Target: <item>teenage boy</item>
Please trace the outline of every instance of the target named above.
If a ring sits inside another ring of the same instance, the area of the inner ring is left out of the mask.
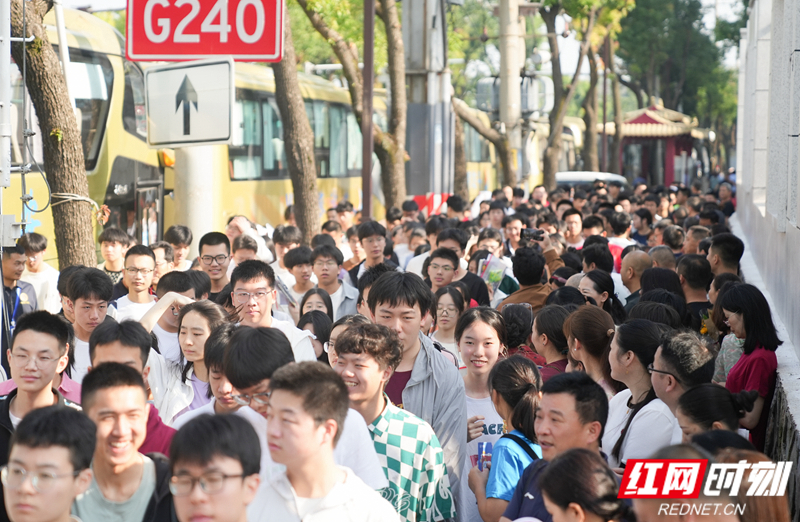
[[[358,237],[358,231],[357,227],[351,227],[345,231],[348,245],[353,256],[343,262],[343,268],[348,272],[365,260],[365,253]]]
[[[53,381],[58,373],[64,370],[68,362],[67,349],[72,335],[69,325],[62,319],[45,311],[36,311],[28,314],[20,320],[12,338],[11,348],[8,352],[11,375],[18,387],[5,396],[0,397],[0,465],[5,464],[7,460],[10,440],[14,431],[24,417],[33,410],[54,405],[69,406],[79,410],[80,407],[67,400],[53,388]],[[3,512],[0,520],[8,520]]]
[[[501,199],[495,200],[490,203],[489,209],[490,227],[499,230],[502,230],[502,223],[503,219],[506,215],[506,200]]]
[[[157,301],[139,321],[144,326],[146,330],[150,331],[157,337],[159,350],[164,358],[177,364],[181,362],[182,354],[178,338],[178,318],[181,307],[196,299],[195,290],[192,285],[191,277],[188,272],[174,271],[165,275],[162,279],[156,293]]]
[[[321,245],[313,250],[310,258],[314,272],[318,281],[318,287],[328,292],[332,300],[334,321],[344,316],[357,313],[358,290],[351,285],[343,283],[339,276],[343,262],[343,254],[339,249],[328,245]]]
[[[86,374],[91,363],[90,358],[89,339],[96,327],[105,321],[108,308],[108,302],[111,298],[113,290],[112,282],[100,269],[87,268],[75,272],[70,278],[67,285],[67,308],[74,317],[74,365],[72,375],[72,379],[80,384]]]
[[[149,245],[155,257],[155,265],[151,287],[154,294],[156,292],[160,280],[163,276],[170,272],[174,269],[174,249],[167,241],[159,241]]]
[[[462,266],[461,262],[464,258],[466,253],[466,247],[469,240],[469,236],[464,230],[453,228],[442,230],[437,237],[436,248],[446,248],[456,253],[460,261],[453,280],[461,280],[468,286],[472,299],[475,299],[481,307],[490,305],[490,299],[486,283],[483,279],[472,273],[467,268],[468,264],[464,261]]]
[[[269,384],[269,403],[266,416],[268,422],[267,437],[272,460],[287,467],[285,472],[277,473],[259,489],[259,493],[248,509],[249,522],[319,520],[345,520],[353,522],[399,520],[393,507],[349,469],[337,465],[334,459],[334,449],[339,441],[348,411],[348,390],[341,378],[330,368],[315,361],[285,365],[273,374]]]
[[[147,419],[147,391],[141,374],[129,366],[116,363],[104,363],[93,369],[85,378],[82,388],[82,403],[85,413],[96,425],[96,444],[92,465],[93,477],[90,489],[73,503],[72,514],[85,521],[112,520],[122,522],[158,522],[171,519],[174,515],[172,497],[169,490],[170,468],[168,460],[162,455],[152,453],[147,456],[138,453],[145,439]]]
[[[542,396],[535,420],[535,430],[542,453],[542,459],[536,461],[526,468],[502,517],[499,522],[509,522],[526,517],[532,517],[543,522],[549,522],[553,519],[545,507],[544,499],[538,484],[538,479],[550,461],[568,450],[575,448],[582,448],[600,453],[600,443],[608,414],[608,401],[603,388],[596,383],[584,372],[558,374],[543,384],[541,391]]]
[[[440,216],[432,216],[425,224],[425,232],[428,244],[433,248],[435,247],[438,234],[445,229],[450,227],[450,221]],[[424,264],[430,254],[430,250],[412,258],[407,262],[405,271],[414,273],[424,278],[423,270]]]
[[[454,279],[459,263],[459,258],[453,251],[447,248],[439,248],[430,254],[430,262],[427,269],[428,275],[428,282],[431,287],[431,291],[435,293],[441,288],[450,284]]]
[[[336,207],[337,219],[342,226],[343,230],[347,230],[354,226],[354,220],[355,216],[354,211],[354,207],[352,203],[348,201],[341,201]]]
[[[433,295],[425,283],[417,275],[392,271],[383,275],[371,286],[367,301],[373,322],[388,327],[397,334],[403,346],[402,360],[390,377],[385,389],[392,403],[419,417],[432,427],[442,446],[453,496],[457,506],[460,499],[460,490],[462,467],[466,459],[467,421],[464,383],[455,366],[435,349],[431,340],[421,333],[421,327],[432,306]]]
[[[115,304],[117,321],[131,320],[138,321],[154,306],[155,300],[150,292],[156,263],[156,258],[153,252],[149,247],[142,245],[137,245],[130,248],[125,255],[125,273],[123,281],[128,290],[127,294],[117,299]]]
[[[235,238],[232,243],[232,253],[233,257],[231,265],[237,265],[247,260],[257,259],[258,244],[254,239],[249,236],[242,234]]]
[[[287,252],[283,259],[284,264],[291,273],[296,283],[288,288],[298,304],[298,308],[301,301],[306,292],[314,287],[314,282],[311,280],[314,274],[311,262],[311,249],[306,246],[300,246]],[[301,312],[297,308],[296,312]]]
[[[372,324],[351,326],[337,338],[335,348],[338,361],[334,369],[343,379],[348,391],[351,407],[360,413],[368,424],[374,445],[390,485],[382,494],[391,503],[405,522],[444,519],[455,517],[455,510],[442,450],[438,440],[430,425],[421,419],[393,405],[384,392],[384,387],[402,358],[402,345],[396,335],[386,327]]]
[[[502,223],[506,241],[505,242],[505,247],[510,256],[513,256],[520,243],[522,230],[528,228],[528,220],[524,215],[517,213],[503,218]]]
[[[358,226],[358,237],[365,253],[365,260],[348,272],[354,287],[358,285],[358,281],[367,269],[383,263],[388,265],[394,269],[398,268],[396,264],[384,258],[384,249],[386,245],[386,228],[374,221],[368,221]]]
[[[335,245],[341,252],[344,259],[349,259],[353,254],[351,250],[343,228],[338,221],[328,221],[322,225],[321,230],[322,234],[330,235],[334,239]]]
[[[0,475],[4,488],[4,502],[6,507],[3,511],[12,522],[71,522],[70,511],[75,498],[85,493],[91,483],[92,473],[90,467],[96,440],[95,426],[84,414],[74,409],[55,406],[50,406],[30,412],[19,424],[11,440],[11,447],[7,466]],[[38,477],[38,484],[26,479],[31,476]]]
[[[216,302],[216,298],[229,281],[227,274],[227,269],[230,262],[230,242],[225,234],[218,232],[211,232],[204,235],[201,239],[199,245],[199,254],[201,270],[207,274],[211,280],[211,290],[208,296],[209,300]]]
[[[124,259],[124,255],[129,245],[130,237],[126,232],[118,228],[110,227],[103,230],[98,238],[101,248],[101,256],[105,260],[96,267],[106,273],[111,278],[113,285],[118,283],[123,279]]]
[[[191,230],[187,227],[182,225],[173,225],[168,228],[164,235],[164,240],[170,244],[173,248],[174,254],[174,269],[181,271],[189,270],[192,262],[188,260],[188,255],[193,238]]]
[[[576,208],[572,207],[563,212],[562,219],[565,223],[564,238],[567,242],[567,246],[577,249],[583,248],[584,238],[582,234],[583,222],[583,217],[581,211]]]
[[[265,419],[267,416],[267,407],[269,400],[269,386],[274,373],[280,368],[293,362],[291,348],[285,336],[275,329],[267,328],[238,328],[232,335],[225,349],[223,364],[224,374],[236,391],[232,397],[238,404],[249,407],[241,410],[254,410]],[[388,484],[372,445],[365,421],[355,410],[349,410],[342,428],[342,437],[334,452],[336,462],[351,469],[373,489],[379,489],[387,486]],[[274,470],[270,460],[263,464],[262,476],[269,478]],[[260,438],[267,430],[252,422]]]
[[[95,329],[91,336],[89,346],[91,362],[90,370],[105,363],[116,363],[128,366],[135,370],[146,380],[149,370],[146,366],[151,350],[152,338],[140,324],[132,321],[126,321],[120,324],[113,321],[107,321]],[[139,450],[143,454],[157,452],[169,456],[169,446],[175,430],[165,424],[160,417],[158,409],[150,403],[147,413],[146,436]]]
[[[176,514],[179,522],[193,522],[201,520],[213,520],[219,522],[247,522],[247,507],[253,500],[260,484],[259,465],[261,450],[255,431],[245,420],[234,416],[218,416],[204,415],[191,421],[176,434],[171,447],[171,474],[170,485]]]
[[[273,318],[271,314],[277,295],[275,288],[275,276],[270,266],[261,261],[254,260],[244,262],[233,270],[231,281],[231,297],[234,306],[240,307],[239,318],[242,326],[275,328],[281,331],[290,341],[294,355],[296,361],[315,361],[316,357],[309,332],[297,329],[290,321],[283,321]]]
[[[34,232],[22,235],[17,242],[18,246],[22,247],[26,255],[25,268],[20,280],[30,284],[34,287],[37,303],[37,309],[48,311],[55,314],[59,312],[61,305],[57,287],[59,272],[43,260],[47,247],[47,240],[45,236]]]
[[[284,263],[284,257],[287,252],[295,248],[299,247],[302,242],[302,233],[297,227],[291,226],[278,226],[274,232],[272,238],[277,259],[269,265],[273,270],[274,274],[288,287],[292,286],[296,283],[292,274],[286,267]]]
[[[358,281],[358,286],[357,309],[358,313],[370,319],[371,315],[369,310],[368,301],[369,291],[376,280],[382,275],[389,272],[395,271],[386,264],[380,264],[367,270]]]

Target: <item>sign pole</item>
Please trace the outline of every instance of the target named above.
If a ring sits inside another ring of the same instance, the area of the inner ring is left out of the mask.
[[[175,178],[174,194],[175,216],[176,223],[188,226],[198,238],[207,231],[216,230],[216,222],[217,213],[213,197],[219,192],[215,189],[214,176],[214,146],[194,146],[175,149],[175,164],[174,168]],[[196,250],[197,239],[191,247],[190,257],[199,254]]]
[[[364,46],[364,65],[362,74],[363,80],[363,108],[361,125],[363,142],[362,147],[363,156],[362,161],[362,221],[372,218],[372,163],[373,141],[373,94],[374,72],[374,34],[375,0],[364,0],[364,26],[363,30]]]

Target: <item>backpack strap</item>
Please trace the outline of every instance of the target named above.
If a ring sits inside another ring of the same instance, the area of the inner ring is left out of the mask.
[[[520,437],[516,435],[511,433],[507,433],[500,438],[507,438],[512,440],[518,444],[534,461],[538,460],[539,458],[530,446],[525,440]]]

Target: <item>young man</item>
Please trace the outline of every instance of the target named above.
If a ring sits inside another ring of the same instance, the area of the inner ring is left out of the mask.
[[[651,248],[648,253],[652,260],[654,267],[670,269],[674,271],[677,267],[677,263],[673,252],[667,245],[660,245]]]
[[[191,262],[188,258],[190,247],[193,240],[192,232],[188,227],[181,225],[173,225],[164,233],[164,240],[173,246],[174,253],[174,269],[181,271],[189,270],[191,266]]]
[[[506,239],[505,243],[505,247],[511,257],[515,251],[519,246],[522,230],[528,227],[528,221],[526,217],[521,214],[512,214],[514,215],[504,217],[502,222],[504,235]]]
[[[129,366],[141,374],[146,381],[149,370],[146,366],[150,355],[152,338],[142,326],[132,321],[126,321],[120,324],[113,321],[107,321],[95,329],[91,336],[89,346],[91,362],[90,370],[104,363],[112,362]],[[169,456],[170,443],[175,431],[163,422],[156,407],[150,403],[147,414],[147,426],[145,439],[138,451],[144,454],[156,452]]]
[[[97,266],[111,278],[113,285],[118,283],[123,279],[124,259],[124,255],[128,247],[130,236],[123,230],[114,227],[110,227],[103,230],[98,238],[101,248],[101,255],[105,261]]]
[[[70,511],[75,498],[85,493],[92,481],[91,462],[95,447],[96,436],[94,424],[82,413],[74,409],[57,406],[51,406],[30,412],[19,424],[12,438],[8,464],[2,475],[4,502],[3,518],[12,522],[71,522]],[[26,478],[37,475],[39,482],[35,485]]]
[[[228,283],[227,269],[230,262],[230,244],[229,240],[225,234],[218,232],[211,232],[204,235],[201,239],[199,245],[199,254],[201,270],[207,274],[211,280],[211,291],[207,297],[212,301],[216,301],[217,296]]]
[[[91,363],[90,356],[89,339],[96,327],[105,321],[109,302],[113,290],[111,281],[100,269],[88,268],[76,272],[70,278],[67,285],[67,306],[70,314],[74,315],[74,364],[72,379],[80,384],[86,374]]]
[[[369,292],[372,286],[377,279],[384,274],[395,271],[386,264],[380,264],[367,270],[358,282],[358,286],[357,309],[358,313],[370,319],[371,315],[369,310],[368,301]]]
[[[174,269],[174,250],[168,242],[164,241],[159,241],[149,245],[155,257],[155,268],[153,274],[153,278],[151,287],[153,292],[157,292],[157,287],[159,282],[162,277]]]
[[[317,287],[327,291],[331,298],[333,309],[334,321],[344,316],[357,313],[357,305],[358,291],[355,287],[344,283],[339,277],[343,262],[343,255],[339,249],[326,245],[320,245],[313,250],[310,258],[314,272],[318,281]]]
[[[171,475],[170,485],[176,514],[179,522],[193,522],[203,520],[213,520],[217,522],[247,522],[247,507],[253,500],[260,484],[259,467],[261,448],[254,429],[244,419],[234,416],[217,416],[205,415],[193,420],[180,429],[173,440],[171,451]]]
[[[348,390],[351,407],[360,413],[368,424],[374,445],[390,485],[381,495],[391,503],[404,521],[447,519],[455,516],[455,505],[450,494],[450,484],[439,441],[428,423],[392,404],[384,392],[385,385],[402,358],[402,345],[396,335],[386,327],[369,324],[350,327],[337,338],[335,349],[338,360],[334,369],[343,379]]]
[[[509,522],[525,517],[532,517],[543,522],[550,522],[552,518],[545,508],[544,499],[538,484],[539,477],[549,462],[559,455],[573,448],[583,448],[599,453],[601,439],[608,415],[608,400],[601,386],[583,372],[560,374],[550,378],[542,387],[540,404],[536,414],[535,429],[542,452],[542,459],[535,462],[526,468],[502,517],[499,522]]]
[[[466,252],[466,247],[469,240],[468,234],[464,230],[453,228],[442,230],[437,237],[436,248],[445,248],[449,249],[455,253],[459,259],[459,266],[455,273],[454,280],[461,280],[468,286],[471,296],[482,306],[488,306],[490,302],[488,291],[485,281],[476,275],[471,273],[467,268],[467,264],[464,260]]]
[[[235,238],[232,243],[232,252],[233,256],[231,265],[235,266],[247,260],[257,259],[258,245],[254,239],[246,235],[242,234]]]
[[[567,199],[563,199],[558,201],[556,205],[556,216],[560,222],[564,220],[564,213],[569,209],[575,208],[571,200]]]
[[[349,273],[353,286],[357,286],[360,278],[366,270],[379,264],[385,263],[396,270],[397,265],[384,257],[384,249],[386,245],[386,228],[374,221],[368,221],[358,226],[358,238],[365,252],[365,260],[357,266],[350,270]]]
[[[584,239],[585,239],[591,236],[600,236],[605,237],[606,235],[605,224],[601,216],[595,215],[584,216],[582,224],[582,234]]]
[[[392,403],[419,417],[432,427],[440,442],[443,450],[452,492],[457,506],[460,499],[460,488],[462,468],[466,458],[466,408],[464,384],[455,366],[435,349],[430,339],[421,333],[421,325],[431,309],[433,295],[425,283],[414,274],[391,272],[383,275],[371,286],[367,300],[371,319],[377,324],[388,327],[397,334],[403,346],[402,360],[390,377],[386,386],[386,392]]]
[[[3,337],[2,346],[8,350],[6,340],[12,335],[16,325],[22,316],[38,308],[38,302],[34,287],[30,284],[20,280],[25,268],[25,252],[21,246],[16,246],[3,249],[2,262],[2,269],[4,284],[4,313],[8,319],[3,321]],[[3,352],[2,357],[3,366],[8,372],[8,360]]]
[[[225,349],[223,364],[224,374],[236,391],[232,397],[239,405],[250,406],[239,411],[243,412],[255,410],[261,417],[266,418],[270,382],[275,372],[280,368],[293,362],[291,348],[285,336],[275,329],[267,328],[238,328],[232,335]],[[334,457],[337,463],[349,467],[359,477],[374,489],[385,488],[388,484],[372,445],[365,421],[355,410],[350,410],[344,422],[341,441],[334,452]],[[272,460],[263,462],[262,477],[269,478],[273,473]],[[267,432],[249,418],[260,437]]]
[[[284,257],[288,251],[300,246],[302,242],[302,233],[297,227],[289,226],[278,226],[275,230],[272,238],[275,250],[277,260],[269,265],[277,277],[288,287],[293,286],[296,282],[294,277],[284,264]]]
[[[123,281],[128,290],[128,294],[121,297],[115,303],[117,321],[131,320],[138,321],[155,305],[155,299],[150,293],[156,265],[156,258],[153,252],[149,247],[142,245],[137,245],[130,248],[125,255],[125,273]]]
[[[309,332],[297,329],[291,322],[274,319],[271,314],[273,306],[276,300],[275,277],[273,272],[269,265],[261,261],[254,260],[245,262],[235,268],[231,278],[232,300],[234,306],[241,307],[239,317],[242,326],[275,328],[281,331],[290,341],[294,355],[296,361],[315,361],[316,357]]]
[[[722,233],[712,237],[707,259],[711,266],[712,272],[715,276],[721,273],[730,273],[738,275],[739,269],[739,263],[744,252],[744,245],[742,241],[732,233]]]
[[[397,514],[390,504],[361,480],[352,470],[338,466],[334,459],[334,449],[339,441],[348,411],[348,391],[343,381],[332,369],[317,362],[305,362],[283,366],[274,373],[269,384],[270,393],[266,416],[268,422],[267,437],[272,460],[287,467],[285,472],[276,474],[260,488],[256,499],[248,509],[248,521],[253,522],[279,520],[283,522],[299,522],[303,520],[345,520],[356,522],[397,520]]]
[[[402,220],[403,222],[416,221],[418,220],[419,211],[419,207],[415,200],[408,200],[401,203],[401,208],[403,215]]]
[[[686,235],[682,249],[682,254],[698,254],[699,243],[710,236],[710,232],[707,228],[697,225],[689,228]]]
[[[34,232],[25,234],[18,239],[17,245],[23,248],[26,257],[25,268],[20,280],[33,286],[37,300],[37,309],[49,311],[54,314],[58,313],[61,308],[57,285],[60,272],[48,264],[43,259],[47,249],[47,239],[42,235]]]
[[[578,249],[583,248],[584,238],[582,234],[583,222],[583,217],[580,210],[574,207],[568,209],[563,213],[562,218],[565,224],[564,238],[568,246]],[[562,206],[560,202],[558,206]]]
[[[449,219],[455,219],[460,222],[466,220],[467,218],[465,214],[467,210],[467,202],[461,197],[457,195],[453,195],[447,198],[447,215]]]
[[[365,253],[358,237],[358,231],[357,227],[350,227],[346,232],[347,243],[353,256],[349,259],[346,259],[342,267],[348,272],[365,260]]]
[[[354,207],[352,203],[348,201],[341,201],[336,207],[337,219],[344,230],[348,230],[354,226],[354,220],[355,216],[354,211]]]
[[[450,226],[449,220],[439,216],[433,216],[425,223],[425,233],[427,237],[428,244],[433,248],[435,247],[438,234]],[[423,269],[425,262],[429,256],[430,250],[412,258],[408,262],[406,266],[406,271],[416,274],[424,279]]]
[[[321,228],[321,233],[331,236],[334,239],[335,245],[341,252],[344,259],[349,259],[353,254],[349,246],[344,230],[338,221],[326,221]]]
[[[148,456],[140,454],[139,449],[145,439],[147,419],[147,392],[141,374],[129,366],[110,362],[95,367],[84,379],[82,390],[82,403],[86,414],[96,425],[96,446],[92,463],[93,478],[89,490],[73,503],[72,514],[85,521],[113,520],[123,522],[160,522],[174,516],[172,497],[169,490],[170,468],[168,460],[159,454],[152,453]]]
[[[431,291],[435,293],[441,288],[450,284],[453,280],[459,265],[459,258],[453,251],[447,248],[439,248],[431,254],[427,272],[428,272],[428,281],[431,287]]]
[[[189,270],[184,273],[189,276],[194,292],[196,300],[200,300],[209,299],[209,295],[211,292],[211,279],[206,272],[199,270]]]
[[[630,293],[626,300],[625,308],[627,314],[639,302],[641,295],[641,278],[644,271],[653,266],[651,257],[646,253],[640,250],[635,250],[630,252],[622,259],[622,263],[620,275],[623,283]]]
[[[296,283],[288,288],[298,304],[298,308],[301,301],[306,292],[315,286],[312,277],[314,274],[311,261],[311,249],[306,246],[300,246],[287,252],[283,260],[285,266],[291,273]],[[296,312],[301,312],[297,308]]]
[[[677,271],[692,319],[692,328],[699,333],[702,326],[702,318],[709,315],[710,309],[713,305],[709,302],[707,294],[714,276],[711,271],[711,267],[705,256],[694,254],[685,254],[678,260]]]
[[[631,215],[625,212],[615,212],[609,217],[608,222],[612,235],[609,239],[609,243],[617,246],[623,249],[630,245],[634,245],[637,243],[629,238],[629,234],[631,227]]]

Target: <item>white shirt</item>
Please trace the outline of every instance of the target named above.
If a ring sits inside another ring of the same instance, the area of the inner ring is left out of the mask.
[[[309,361],[315,361],[317,360],[315,351],[311,342],[312,335],[310,332],[296,328],[291,322],[278,320],[273,317],[271,327],[282,331],[286,336],[291,344],[296,362]]]
[[[128,294],[116,300],[116,308],[117,312],[116,319],[118,323],[127,320],[140,321],[143,316],[155,305],[156,301],[153,299],[147,303],[135,303],[130,300]]]
[[[89,343],[81,340],[76,336],[74,339],[75,344],[74,357],[74,366],[71,379],[81,385],[83,379],[88,372],[88,369],[91,364],[89,350]]]
[[[343,290],[344,283],[340,283],[338,290],[332,294],[330,296],[332,303],[334,319],[338,321],[337,313],[341,304],[344,299],[344,288]]]
[[[161,327],[156,323],[151,332],[157,336],[159,349],[162,356],[167,360],[177,364],[181,362],[182,353],[181,351],[177,332],[173,333],[168,332]],[[169,310],[167,313],[171,313]]]
[[[631,293],[629,289],[625,286],[619,273],[613,272],[609,275],[611,275],[615,288],[615,293],[617,297],[620,301],[623,306],[625,306],[627,299]]]
[[[29,272],[26,268],[20,279],[32,285],[35,289],[38,306],[38,310],[45,310],[53,314],[57,314],[61,309],[61,300],[57,288],[60,272],[47,263],[43,263],[44,269],[40,272],[35,273]]]
[[[623,237],[612,237],[608,239],[610,244],[614,245],[619,246],[624,249],[628,246],[634,245],[638,244],[634,241]]]
[[[479,442],[489,443],[493,446],[502,435],[504,422],[502,418],[497,412],[490,397],[479,399],[466,396],[466,404],[467,418],[479,415],[484,417],[484,434],[466,444],[467,450],[466,461],[461,476],[461,505],[456,506],[462,521],[481,521],[475,496],[468,485],[469,471],[477,465]]]

